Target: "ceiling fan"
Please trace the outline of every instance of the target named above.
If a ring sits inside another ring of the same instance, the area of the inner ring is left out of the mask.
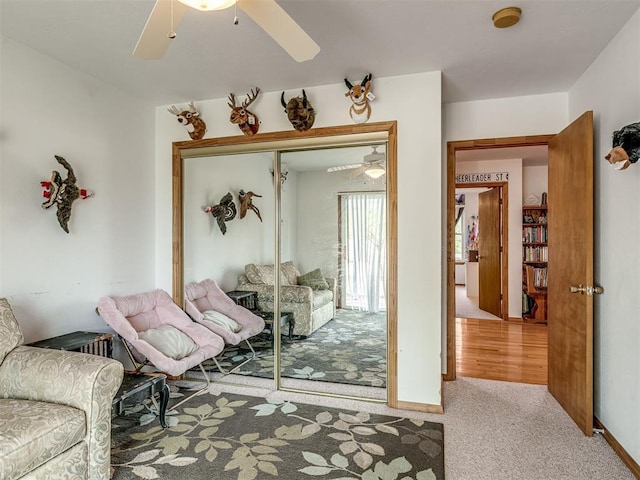
[[[321,49],[308,34],[273,0],[157,0],[134,50],[133,55],[142,59],[158,59],[163,57],[171,41],[176,35],[175,31],[187,10],[191,8],[203,11],[220,10],[236,5],[240,8],[282,47],[295,61],[302,62],[313,59]],[[238,23],[236,18],[233,23]]]
[[[361,163],[345,165],[341,165],[327,168],[327,172],[333,172],[354,169],[358,169],[353,172],[353,177],[363,173],[374,179],[378,178],[385,174],[384,162],[386,159],[386,155],[377,151],[378,146],[372,146],[372,152],[364,156]]]

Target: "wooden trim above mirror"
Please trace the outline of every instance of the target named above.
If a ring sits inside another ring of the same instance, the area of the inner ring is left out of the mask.
[[[387,289],[387,395],[389,407],[397,407],[397,226],[397,122],[390,121],[313,129],[303,132],[292,130],[246,136],[242,135],[189,141],[173,142],[172,147],[172,193],[173,241],[172,245],[173,267],[173,300],[180,306],[184,305],[183,222],[183,159],[188,158],[233,153],[240,153],[270,150],[291,150],[363,143],[384,139],[387,143],[386,183],[387,187],[387,244],[388,248]]]

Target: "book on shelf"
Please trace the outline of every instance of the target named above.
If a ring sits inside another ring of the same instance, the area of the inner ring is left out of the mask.
[[[534,268],[533,272],[534,274],[534,286],[537,288],[547,289],[547,268]]]
[[[546,243],[548,239],[548,230],[546,226],[536,226],[532,227],[523,227],[523,243]]]
[[[548,246],[524,246],[524,262],[532,263],[539,262],[548,262]]]

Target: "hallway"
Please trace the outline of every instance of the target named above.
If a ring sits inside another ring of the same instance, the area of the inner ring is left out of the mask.
[[[500,320],[485,320],[462,318],[456,318],[456,376],[547,385],[547,325],[507,322]]]
[[[501,318],[490,313],[480,309],[478,305],[478,297],[468,297],[466,293],[466,287],[463,285],[455,285],[456,303],[456,309],[455,313],[456,317],[461,318],[483,319],[496,320],[502,320]]]

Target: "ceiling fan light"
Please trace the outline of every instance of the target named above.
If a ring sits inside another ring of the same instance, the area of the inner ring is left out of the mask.
[[[365,174],[374,179],[376,179],[380,177],[385,174],[385,170],[382,166],[378,165],[374,165],[374,166],[369,167],[365,170]]]
[[[228,8],[232,6],[236,3],[236,0],[177,0],[187,6],[198,10],[205,11],[220,10]]]

